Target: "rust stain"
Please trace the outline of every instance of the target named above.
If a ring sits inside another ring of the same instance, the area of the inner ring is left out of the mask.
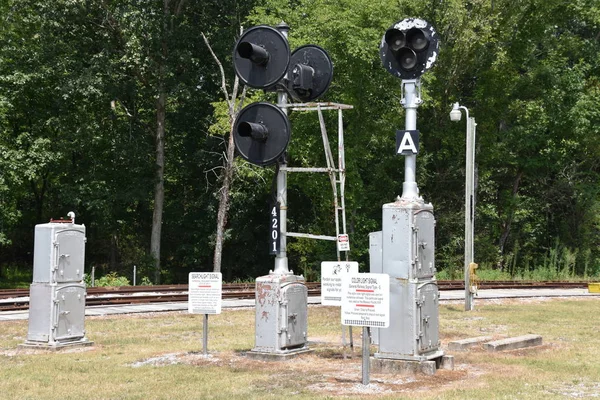
[[[263,311],[261,316],[261,320],[264,319],[266,321],[268,321],[269,317],[269,313],[267,311]]]
[[[398,283],[403,286],[406,286],[408,283],[408,279],[404,278],[395,278]]]
[[[267,300],[266,298],[270,295],[272,289],[271,285],[265,284],[257,284],[256,289],[256,298],[258,302],[263,307]]]

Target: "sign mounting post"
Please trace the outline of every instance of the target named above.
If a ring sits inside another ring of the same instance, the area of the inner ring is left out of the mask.
[[[341,319],[343,325],[358,326],[363,326],[362,357],[362,382],[365,386],[369,384],[370,362],[370,342],[369,338],[368,327],[387,328],[390,323],[390,291],[389,278],[388,274],[360,273],[359,274],[345,275],[342,281],[342,306]]]
[[[221,314],[222,292],[222,273],[209,272],[193,272],[189,274],[188,303],[188,312],[196,314],[204,314],[203,323],[203,354],[208,356],[208,314]]]

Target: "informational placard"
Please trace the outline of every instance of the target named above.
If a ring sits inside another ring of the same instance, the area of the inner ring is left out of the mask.
[[[188,312],[198,314],[221,314],[222,292],[222,274],[211,272],[193,272],[189,274],[188,307]]]
[[[329,306],[341,306],[342,300],[342,276],[349,275],[358,274],[358,262],[321,262],[321,304]]]
[[[342,295],[341,320],[343,325],[385,328],[389,327],[390,311],[389,302],[390,296],[389,275],[385,274],[365,273],[344,276],[342,280]]]
[[[348,234],[339,234],[337,238],[337,246],[339,251],[350,251],[349,238]]]

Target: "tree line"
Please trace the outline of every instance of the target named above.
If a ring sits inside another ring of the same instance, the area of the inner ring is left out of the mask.
[[[154,282],[186,282],[188,272],[214,269],[217,236],[223,236],[220,267],[226,280],[250,279],[272,270],[272,257],[268,255],[268,212],[274,168],[257,168],[238,158],[227,164],[232,110],[239,109],[243,90],[235,91],[231,53],[242,26],[289,24],[291,49],[311,42],[327,49],[335,65],[332,86],[321,100],[354,105],[344,115],[347,178],[346,203],[352,258],[368,270],[368,233],[381,229],[381,205],[400,195],[403,178],[403,158],[395,155],[395,130],[403,128],[400,81],[388,75],[379,62],[378,47],[386,28],[404,17],[421,17],[433,24],[440,36],[441,50],[434,68],[422,77],[422,98],[417,124],[422,136],[416,176],[423,198],[434,205],[437,220],[436,267],[450,277],[459,277],[462,269],[464,214],[465,124],[451,122],[448,115],[454,101],[468,107],[477,122],[476,163],[476,260],[483,267],[522,276],[533,271],[556,271],[571,275],[592,275],[600,273],[600,5],[594,0],[434,0],[429,2],[365,0],[257,0],[249,1],[225,0],[140,2],[132,0],[7,0],[0,4],[0,275],[9,267],[31,270],[34,226],[73,211],[87,228],[86,268],[93,266],[101,273],[130,271],[132,266]],[[329,178],[292,174],[288,183],[288,230],[331,235],[334,215]],[[324,164],[318,122],[311,113],[291,113],[292,137],[288,151],[289,166],[312,166]],[[335,259],[333,243],[291,238],[287,246],[292,270],[317,280],[321,261]],[[222,231],[217,235],[217,219],[225,180],[230,179]],[[244,101],[274,100],[273,94],[247,90]],[[326,125],[336,127],[337,115],[325,114]]]

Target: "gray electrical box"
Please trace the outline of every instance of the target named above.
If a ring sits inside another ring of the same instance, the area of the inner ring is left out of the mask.
[[[438,308],[439,294],[435,273],[435,221],[432,205],[418,201],[399,198],[396,202],[383,205],[382,220],[382,231],[370,233],[370,272],[384,273],[390,275],[390,326],[385,329],[372,329],[373,342],[379,345],[379,352],[375,353],[375,358],[423,361],[440,357],[444,355],[440,349]]]
[[[60,283],[77,282],[81,283],[83,279],[85,251],[85,226],[67,222],[72,220],[53,220],[49,223],[36,225],[35,230],[33,283]]]
[[[303,277],[290,274],[271,274],[257,278],[256,283],[256,317],[255,321],[256,345],[252,352],[269,353],[278,353],[305,348],[307,341],[307,302],[308,298],[307,289]]]
[[[30,286],[29,324],[27,340],[23,346],[46,347],[54,348],[67,345],[80,344],[92,344],[85,337],[84,321],[85,313],[86,288],[83,278],[85,251],[85,226],[74,224],[74,213],[68,213],[72,218],[65,220],[51,220],[50,223],[36,225],[35,230],[33,282]]]

